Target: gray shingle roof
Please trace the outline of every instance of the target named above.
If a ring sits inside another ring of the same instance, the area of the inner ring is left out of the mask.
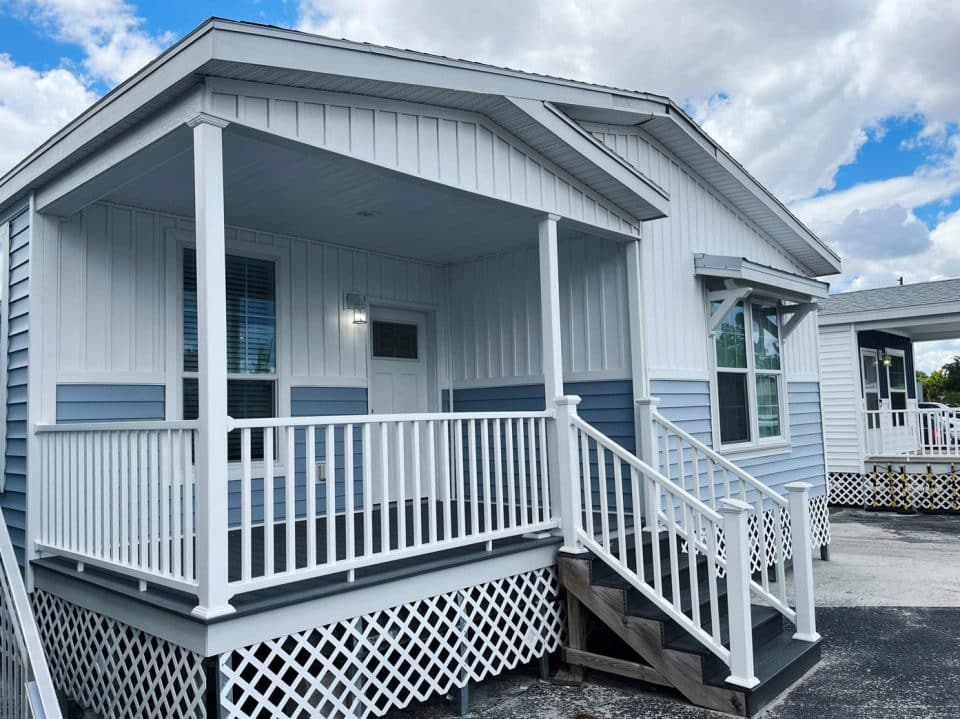
[[[960,278],[945,280],[849,292],[832,295],[828,298],[820,301],[818,308],[820,314],[829,315],[913,307],[955,302],[960,302]]]

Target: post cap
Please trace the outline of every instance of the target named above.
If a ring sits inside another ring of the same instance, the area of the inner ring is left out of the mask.
[[[581,397],[577,395],[566,395],[555,398],[555,405],[572,406],[577,406],[581,401]]]
[[[634,399],[635,405],[649,405],[655,407],[660,404],[662,398],[658,397],[654,397],[649,397]]]
[[[790,492],[805,492],[810,490],[814,486],[810,483],[801,481],[793,482],[784,485],[784,489]]]
[[[733,514],[738,514],[750,511],[753,509],[752,505],[742,500],[730,498],[722,498],[719,503],[718,511],[722,513]]]

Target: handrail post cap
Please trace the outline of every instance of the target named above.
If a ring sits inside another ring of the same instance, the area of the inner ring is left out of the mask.
[[[784,489],[790,492],[805,492],[810,490],[814,487],[811,483],[802,481],[796,481],[784,485]]]
[[[554,400],[556,405],[561,406],[575,406],[579,405],[581,401],[581,397],[577,395],[566,395],[558,397]]]
[[[718,511],[723,514],[739,514],[751,511],[754,508],[750,504],[742,500],[730,498],[722,498],[719,502]]]
[[[657,406],[661,403],[661,397],[649,397],[639,398],[634,400],[634,404],[638,406],[646,406],[648,405],[655,408]]]

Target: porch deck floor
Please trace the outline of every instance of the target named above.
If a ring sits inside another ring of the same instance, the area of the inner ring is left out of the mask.
[[[238,611],[224,619],[281,607],[300,602],[329,596],[387,582],[546,546],[559,546],[561,539],[555,536],[539,537],[515,536],[494,541],[489,551],[481,538],[474,544],[396,559],[385,558],[385,562],[355,569],[354,581],[349,581],[345,570],[318,577],[285,583],[236,595],[230,602]],[[76,563],[61,557],[45,557],[32,563],[41,572],[51,572],[62,578],[69,578],[138,600],[158,608],[189,617],[197,602],[194,596],[148,583],[146,591],[140,591],[137,580],[121,573],[88,565],[82,572],[77,570]],[[239,528],[231,528],[228,535],[228,576],[232,582],[241,578],[241,533]],[[260,525],[251,530],[251,573],[254,578],[263,574],[265,559],[264,528]],[[274,571],[283,571],[286,566],[286,524],[278,521],[274,526]],[[296,520],[295,525],[295,563],[298,568],[307,567],[306,520]],[[327,522],[324,516],[314,522],[318,562],[325,561],[327,554]],[[381,509],[371,509],[373,552],[381,551],[383,544]],[[337,559],[345,559],[346,517],[340,513],[335,520]],[[399,545],[397,505],[389,507],[389,546],[395,550]],[[363,512],[359,510],[354,517],[355,552],[359,556],[364,550]],[[409,502],[406,506],[406,547],[414,544],[414,509]],[[421,537],[425,544],[429,535],[428,505],[421,503]],[[437,506],[437,536],[445,536],[441,508]],[[452,507],[450,524],[453,534],[457,537],[458,517]],[[464,509],[464,525],[469,535],[472,521],[468,507]],[[482,511],[477,519],[481,532],[485,527]]]

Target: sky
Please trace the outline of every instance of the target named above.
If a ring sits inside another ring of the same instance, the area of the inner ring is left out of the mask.
[[[0,0],[0,173],[8,169],[62,125],[181,36],[212,15],[252,21],[492,63],[530,71],[669,95],[844,258],[844,275],[828,279],[836,292],[960,276],[960,3],[955,0],[837,0],[772,3],[767,0],[729,0],[720,4],[688,0],[478,0],[469,3],[446,0],[235,0],[228,2],[169,0]],[[917,367],[928,372],[960,352],[960,340],[917,345]]]

